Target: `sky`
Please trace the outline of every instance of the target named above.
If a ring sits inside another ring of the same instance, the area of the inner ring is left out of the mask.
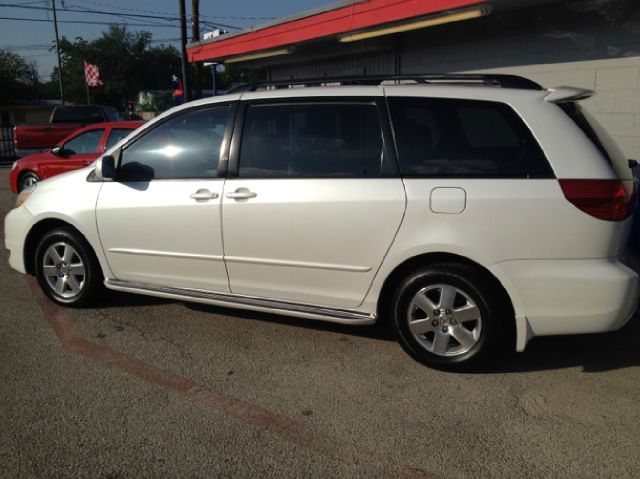
[[[179,22],[173,19],[179,16],[179,0],[56,0],[59,35],[71,39],[80,36],[86,40],[92,40],[100,36],[102,31],[108,29],[108,23],[128,24],[130,30],[144,30],[152,33],[154,44],[171,44],[179,48]],[[49,51],[55,39],[52,10],[52,0],[0,0],[0,49],[8,49],[36,63],[42,79],[48,79],[56,61],[55,51]],[[238,31],[235,27],[244,28],[255,26],[331,3],[335,0],[235,0],[231,1],[213,0],[200,0],[201,33],[219,26],[231,32]],[[187,23],[188,33],[190,37],[190,25],[191,1],[185,0],[188,18]],[[117,13],[112,15],[97,12]],[[87,24],[94,21],[100,24]]]

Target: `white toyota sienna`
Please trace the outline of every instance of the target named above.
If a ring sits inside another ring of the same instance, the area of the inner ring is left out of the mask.
[[[412,77],[325,79],[306,83],[247,85],[228,95],[192,102],[172,109],[132,133],[91,166],[38,183],[22,192],[4,222],[11,267],[36,277],[44,292],[56,303],[69,306],[88,306],[105,285],[108,289],[350,324],[391,323],[403,348],[418,361],[440,368],[473,367],[506,344],[522,351],[533,336],[604,332],[620,328],[632,317],[638,304],[638,276],[618,260],[628,236],[637,190],[632,171],[635,162],[626,159],[607,134],[579,104],[591,91],[565,87],[545,89],[525,78],[502,75],[427,75]]]

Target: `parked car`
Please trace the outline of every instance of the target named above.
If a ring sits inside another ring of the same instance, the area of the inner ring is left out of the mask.
[[[90,106],[68,106],[56,107],[52,112],[49,123],[33,125],[19,125],[14,128],[14,144],[17,157],[21,157],[51,148],[64,138],[78,129],[87,125],[103,122],[122,121],[122,117],[118,111],[112,107],[96,105]]]
[[[394,77],[347,79],[348,86],[271,85],[246,87],[228,95],[186,104],[166,112],[111,149],[91,168],[69,173],[25,189],[4,222],[11,267],[34,276],[52,301],[67,306],[90,305],[103,285],[108,289],[350,324],[369,324],[386,320],[395,328],[400,343],[411,356],[429,365],[446,368],[475,366],[507,343],[521,352],[531,337],[609,331],[622,327],[637,310],[639,277],[617,258],[629,232],[637,188],[626,158],[580,103],[591,91],[564,87],[547,90],[524,78],[494,75],[432,75],[412,78]],[[337,78],[315,81],[339,85]]]
[[[78,130],[64,139],[51,150],[27,156],[18,160],[13,165],[9,177],[11,190],[16,193],[36,182],[64,172],[74,170],[89,165],[107,150],[145,122],[128,122],[118,122],[98,123]]]

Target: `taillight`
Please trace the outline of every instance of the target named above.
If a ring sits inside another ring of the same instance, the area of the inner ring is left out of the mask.
[[[635,191],[636,185],[633,186],[634,191],[627,192],[622,182],[618,180],[567,179],[560,179],[560,185],[567,200],[584,212],[598,219],[610,221],[621,221],[632,215],[635,204]]]

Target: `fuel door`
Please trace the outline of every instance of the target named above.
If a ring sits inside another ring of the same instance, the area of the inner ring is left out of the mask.
[[[433,213],[450,214],[460,214],[466,209],[466,193],[464,189],[457,187],[438,187],[431,190],[430,201],[430,208]]]

